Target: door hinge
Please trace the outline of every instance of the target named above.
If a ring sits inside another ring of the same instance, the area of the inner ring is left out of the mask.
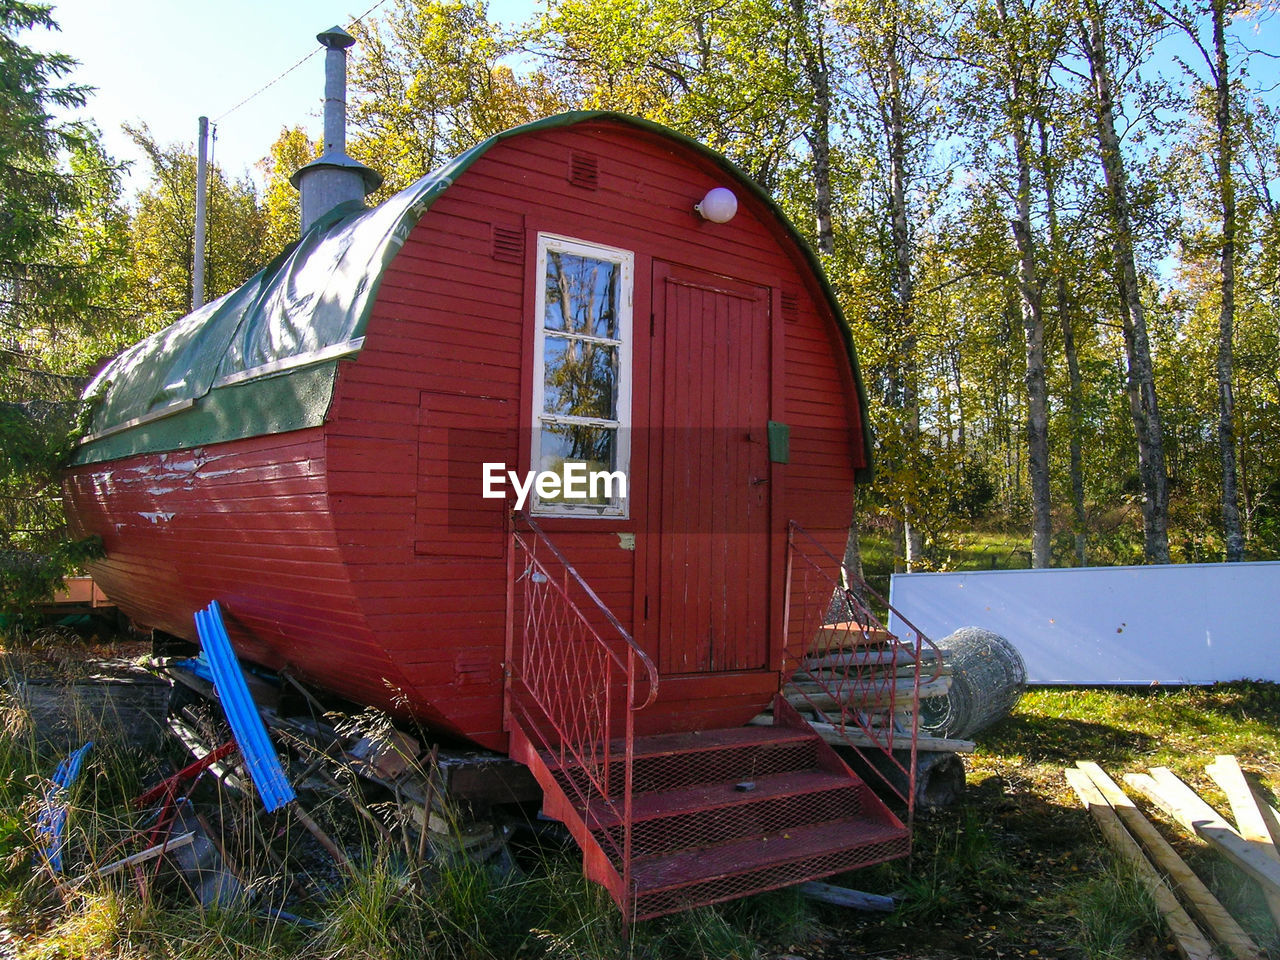
[[[644,599],[644,612],[643,616],[646,621],[650,618],[649,605],[649,597],[647,594]]]
[[[651,312],[650,319],[650,323],[649,334],[652,338],[655,333],[655,314]]]

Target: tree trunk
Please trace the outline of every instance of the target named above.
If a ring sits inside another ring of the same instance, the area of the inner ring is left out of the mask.
[[[1058,315],[1068,373],[1069,471],[1072,497],[1076,566],[1087,566],[1087,517],[1085,506],[1082,454],[1083,410],[1083,390],[1069,301],[1065,272],[1062,268],[1061,255],[1062,248],[1057,215],[1056,177],[1050,155],[1048,130],[1041,117],[1038,121],[1041,146],[1040,157],[1045,189],[1050,248],[1054,263],[1056,311]]]
[[[902,360],[900,392],[904,425],[904,443],[909,448],[919,445],[920,416],[916,375],[916,339],[913,314],[914,284],[912,273],[912,255],[906,200],[907,170],[904,96],[898,47],[900,23],[894,15],[889,26],[887,112],[888,117],[887,142],[890,167],[890,192],[891,234],[894,251],[896,292],[898,302]],[[906,568],[909,573],[919,562],[923,552],[922,535],[913,515],[913,505],[908,501],[903,503],[903,523]]]
[[[1019,256],[1017,278],[1024,337],[1026,365],[1024,380],[1027,400],[1026,428],[1028,449],[1027,457],[1032,507],[1032,567],[1040,568],[1050,567],[1052,527],[1050,487],[1047,397],[1045,366],[1043,307],[1031,220],[1031,175],[1026,120],[1029,113],[1027,81],[1022,75],[1018,56],[1012,45],[1015,41],[1008,38],[1004,65],[1010,70],[1005,109],[1012,137],[1017,170],[1016,217],[1011,226]],[[1004,0],[996,0],[995,6],[1001,22],[1007,26],[1008,20]]]
[[[1114,118],[1113,90],[1107,53],[1104,21],[1101,12],[1095,11],[1080,25],[1081,37],[1094,82],[1096,127],[1113,231],[1113,243],[1127,357],[1128,394],[1138,447],[1139,472],[1143,493],[1144,556],[1149,563],[1166,563],[1170,561],[1167,526],[1168,492],[1161,420],[1157,400],[1152,361],[1136,265],[1126,175]]]
[[[792,0],[792,8],[798,30],[797,34],[813,108],[812,125],[805,135],[810,147],[815,194],[815,211],[818,252],[831,256],[835,251],[832,217],[832,199],[830,163],[831,92],[825,45],[825,31],[821,21],[812,24],[807,0]]]
[[[809,85],[809,92],[813,97],[813,122],[806,134],[813,170],[814,218],[818,233],[818,252],[825,256],[836,256],[836,231],[832,228],[831,163],[831,75],[828,71],[826,37],[822,23],[810,23],[809,10],[806,0],[791,0],[791,10],[795,15],[797,34],[804,57],[805,78]],[[863,558],[858,523],[858,493],[856,489],[852,496],[854,507],[849,523],[849,538],[845,542],[845,568],[855,581],[848,585],[858,594],[863,577]]]
[[[1230,81],[1228,57],[1225,41],[1226,0],[1213,0],[1212,11],[1216,90],[1215,116],[1217,137],[1217,169],[1222,218],[1221,259],[1221,297],[1216,371],[1218,388],[1218,436],[1222,473],[1222,518],[1227,561],[1242,561],[1244,554],[1244,541],[1241,528],[1235,443],[1233,381],[1233,332],[1235,305],[1235,265],[1236,203],[1233,173],[1233,152],[1230,105]]]
[[[807,80],[813,100],[813,120],[807,138],[810,145],[815,194],[815,214],[818,252],[827,257],[836,254],[832,221],[832,200],[830,156],[831,94],[822,23],[811,25],[806,0],[792,0],[792,9],[795,16]],[[853,579],[852,588],[859,593],[864,574],[861,554],[857,494],[853,491],[853,507],[844,556],[844,566]]]
[[[1046,568],[1051,564],[1051,512],[1048,429],[1043,313],[1030,226],[1030,179],[1029,166],[1024,155],[1018,160],[1019,178],[1018,219],[1011,222],[1020,254],[1018,285],[1021,293],[1023,326],[1025,333],[1028,463],[1033,513],[1032,544],[1032,568]]]

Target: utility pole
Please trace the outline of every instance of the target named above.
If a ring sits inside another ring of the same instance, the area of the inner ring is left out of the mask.
[[[192,310],[198,309],[204,302],[205,254],[206,215],[207,201],[207,168],[209,119],[202,115],[199,120],[196,196],[192,282]]]

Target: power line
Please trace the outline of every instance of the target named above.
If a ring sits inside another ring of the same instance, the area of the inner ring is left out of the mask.
[[[219,121],[246,104],[277,83],[319,52],[318,46],[276,77],[217,117],[214,121]]]
[[[217,117],[212,122],[216,122],[223,119],[261,94],[287,76],[321,51],[322,47],[316,47],[273,79],[261,87]],[[359,23],[384,4],[387,0],[379,0],[352,22],[352,26]]]

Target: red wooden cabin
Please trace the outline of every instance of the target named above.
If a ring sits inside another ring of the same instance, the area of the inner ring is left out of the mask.
[[[865,411],[851,336],[814,257],[778,209],[732,165],[704,147],[655,125],[615,114],[575,112],[497,135],[371,211],[347,203],[310,225],[297,245],[240,288],[124,353],[89,388],[99,407],[64,482],[76,531],[103,537],[107,557],[91,565],[93,577],[133,621],[194,640],[193,611],[219,599],[240,655],[491,749],[512,752],[540,775],[550,811],[570,823],[587,851],[588,867],[638,917],[787,883],[906,853],[906,830],[810,731],[741,727],[770,702],[812,637],[789,588],[789,524],[799,523],[832,555],[842,552],[856,476],[869,465]],[[628,489],[585,499],[533,495],[511,531],[511,500],[484,498],[484,467],[561,472],[567,462],[626,475]],[[747,853],[759,840],[726,835],[729,808],[765,832],[786,827],[797,796],[825,796],[792,856],[753,866]],[[718,223],[694,210],[718,186],[736,196],[737,215]],[[720,805],[689,794],[708,771],[718,771]],[[678,793],[670,815],[645,793]],[[684,847],[651,846],[684,831]],[[814,568],[834,576],[835,562],[820,557]]]

